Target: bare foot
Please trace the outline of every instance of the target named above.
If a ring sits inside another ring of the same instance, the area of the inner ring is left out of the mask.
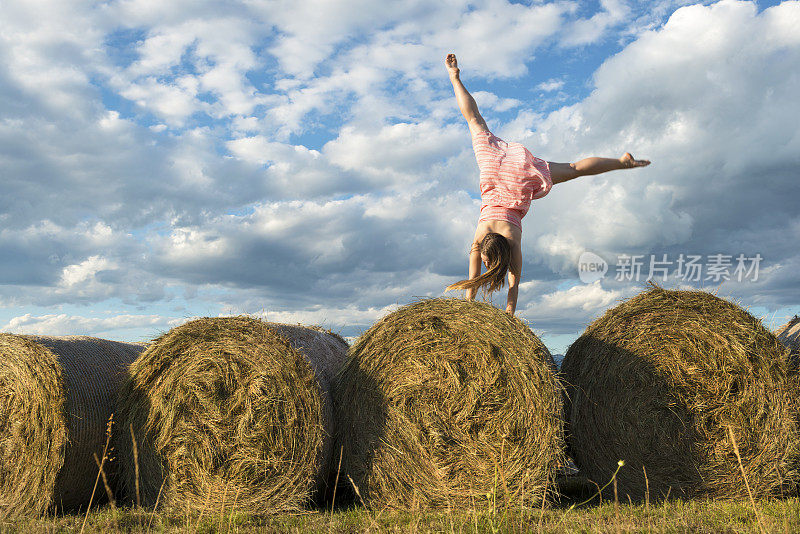
[[[459,73],[459,69],[457,65],[457,60],[455,54],[451,53],[446,56],[446,64],[448,71],[451,76],[455,75],[456,77]]]
[[[638,160],[634,159],[631,153],[627,152],[619,159],[624,168],[628,168],[643,167],[649,165],[651,162],[648,160]]]

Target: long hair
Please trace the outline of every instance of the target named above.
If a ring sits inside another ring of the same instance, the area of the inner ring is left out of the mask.
[[[486,273],[474,278],[457,282],[447,287],[445,291],[463,289],[475,289],[483,287],[489,293],[495,291],[504,286],[505,278],[511,262],[511,247],[507,239],[499,233],[490,232],[484,237],[479,246],[480,253],[488,258],[488,267]]]

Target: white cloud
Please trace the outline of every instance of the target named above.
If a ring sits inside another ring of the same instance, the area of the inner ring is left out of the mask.
[[[544,305],[549,312],[559,311],[561,312],[579,310],[585,315],[605,308],[622,297],[621,291],[607,291],[603,289],[599,281],[591,284],[579,285],[574,286],[566,290],[546,294],[541,297],[541,304]]]
[[[60,284],[67,287],[74,286],[79,283],[86,283],[94,280],[98,272],[117,269],[119,266],[114,262],[100,256],[95,255],[77,264],[69,265],[63,268]]]
[[[263,172],[262,180],[273,197],[308,198],[327,197],[331,195],[352,192],[358,192],[369,189],[370,185],[360,172],[351,172],[336,165],[329,158],[318,151],[299,145],[271,141],[265,136],[258,135],[231,140],[227,144],[228,150],[238,158],[259,167],[268,166]]]
[[[138,59],[126,69],[128,74],[135,77],[140,76],[168,75],[173,67],[180,64],[187,49],[196,42],[197,38],[196,32],[192,31],[193,24],[192,22],[176,27],[163,27],[150,31],[148,36],[137,44]]]
[[[352,0],[347,3],[337,3],[314,0],[290,1],[285,0],[280,2],[257,1],[249,2],[253,7],[276,26],[280,36],[270,51],[278,60],[284,71],[292,75],[307,78],[315,71],[320,63],[335,52],[335,46],[357,34],[374,32],[376,28],[381,28],[409,17],[422,8],[430,12],[433,6],[415,2],[378,3],[370,0]]]
[[[564,30],[561,44],[565,46],[576,46],[592,44],[604,37],[610,28],[626,21],[633,12],[625,1],[618,0],[601,0],[602,11],[597,12],[587,19],[580,19],[572,21]]]
[[[561,29],[563,17],[569,8],[566,4],[554,3],[526,6],[519,4],[512,4],[502,1],[489,1],[481,8],[462,13],[457,20],[457,28],[440,27],[431,37],[422,40],[442,50],[451,49],[469,60],[465,67],[468,72],[475,72],[485,76],[496,76],[503,77],[523,75],[527,72],[526,64],[519,58],[530,58],[534,50],[556,34]]]
[[[360,170],[370,175],[379,183],[391,183],[393,178],[401,183],[419,182],[421,177],[429,173],[432,167],[465,145],[468,138],[466,128],[460,125],[456,128],[443,128],[431,122],[426,121],[413,124],[401,123],[384,126],[376,131],[357,131],[351,127],[343,127],[338,138],[326,144],[323,151],[334,164],[349,170]]]
[[[485,110],[490,110],[500,112],[504,112],[522,105],[520,100],[512,98],[501,98],[494,94],[486,91],[476,91],[471,94],[475,99],[480,109]]]
[[[347,306],[334,310],[323,307],[312,308],[307,310],[289,311],[264,311],[254,315],[267,321],[280,323],[316,325],[330,328],[335,331],[345,325],[371,325],[382,317],[396,310],[400,305],[392,304],[380,308],[370,307],[365,309],[355,306]]]
[[[23,91],[26,97],[44,109],[56,109],[66,111],[72,119],[92,110],[91,95],[88,85],[92,65],[103,62],[99,44],[103,36],[103,29],[96,26],[94,12],[90,9],[74,10],[72,6],[64,2],[41,0],[37,2],[8,2],[3,4],[3,15],[0,19],[0,54],[3,58],[4,73],[12,83]]]
[[[565,83],[563,79],[550,79],[546,81],[538,84],[536,88],[540,90],[545,92],[549,92],[556,91],[563,88],[564,84]]]
[[[44,219],[41,223],[22,228],[5,228],[0,231],[0,279],[4,284],[0,299],[0,306],[6,307],[31,304],[42,305],[95,302],[114,297],[127,302],[151,302],[165,297],[166,281],[146,273],[147,261],[146,248],[129,233],[117,231],[102,223],[83,223],[73,226],[63,226]]]
[[[462,193],[447,194],[428,185],[385,195],[360,195],[341,200],[276,202],[256,205],[251,213],[218,217],[204,222],[203,226],[175,227],[169,236],[152,236],[151,241],[160,260],[176,267],[201,270],[217,277],[221,265],[227,265],[247,278],[255,275],[263,283],[272,284],[271,276],[293,273],[297,276],[292,283],[325,285],[324,280],[302,280],[303,276],[324,267],[330,275],[361,269],[389,272],[424,268],[440,259],[432,250],[444,247],[456,251],[466,246],[475,202]],[[245,252],[268,262],[250,265],[239,260]],[[236,281],[236,273],[228,271],[224,279]],[[461,221],[456,224],[440,225],[441,220]],[[465,242],[451,242],[452,237],[458,237]],[[433,233],[431,228],[445,226]]]
[[[147,327],[164,326],[168,325],[168,319],[157,315],[132,315],[126,314],[107,317],[87,317],[63,314],[55,314],[39,315],[25,314],[14,318],[0,328],[4,332],[20,334],[43,335],[95,335],[106,331]]]
[[[380,125],[388,117],[406,117],[410,114],[427,111],[425,103],[436,97],[430,86],[433,80],[441,81],[444,71],[442,64],[446,52],[455,51],[466,59],[465,67],[473,76],[510,77],[524,74],[533,52],[558,32],[564,15],[571,9],[559,3],[525,6],[500,0],[491,0],[474,5],[402,4],[359,6],[347,9],[337,4],[308,6],[308,2],[294,2],[275,13],[263,3],[253,4],[262,17],[269,12],[280,35],[276,45],[271,48],[287,77],[276,81],[277,101],[270,104],[262,123],[263,131],[286,140],[292,134],[303,133],[308,127],[308,116],[328,116],[342,113],[343,109],[352,108],[355,121],[366,118],[372,126]],[[499,112],[517,105],[512,98],[497,102]],[[305,15],[297,16],[298,9]]]
[[[196,100],[199,84],[197,78],[193,76],[184,76],[167,83],[160,82],[154,77],[148,77],[137,83],[126,86],[120,85],[119,94],[124,97],[133,101],[142,108],[148,108],[168,124],[175,126],[183,126],[186,119],[203,108],[202,104]]]
[[[301,160],[301,167],[307,167],[320,157],[320,153],[315,150],[311,150],[301,145],[291,145],[283,143],[271,142],[264,136],[256,136],[252,137],[242,138],[227,142],[232,153],[246,161],[262,164],[272,163],[277,164],[291,161],[296,154]]]
[[[106,69],[109,79],[120,95],[133,101],[172,126],[181,127],[193,114],[201,112],[216,118],[251,114],[256,106],[269,102],[271,98],[259,94],[247,78],[247,73],[260,67],[262,62],[253,50],[261,37],[262,28],[256,23],[240,15],[235,17],[225,16],[192,19],[175,24],[156,24],[136,48],[139,57],[128,66]]]
[[[578,284],[564,289],[559,282],[526,282],[521,285],[517,311],[518,316],[528,322],[537,333],[553,335],[573,334],[584,329],[589,322],[600,315],[607,309],[615,305],[621,300],[635,293],[639,288],[605,289],[600,281],[589,284]],[[500,299],[494,299],[505,304],[505,295]]]

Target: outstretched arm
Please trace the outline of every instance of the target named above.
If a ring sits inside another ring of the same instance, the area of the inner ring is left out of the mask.
[[[468,279],[474,279],[481,275],[481,262],[480,243],[476,241],[473,244],[470,251],[468,271]],[[473,301],[477,292],[477,288],[468,288],[466,291],[466,298]]]
[[[630,153],[627,153],[618,159],[612,158],[591,157],[581,160],[575,163],[562,163],[548,162],[552,181],[554,185],[563,182],[582,176],[599,174],[615,170],[639,167],[643,167],[650,164],[650,160],[636,160]]]
[[[456,55],[450,53],[446,58],[446,63],[450,78],[460,110],[466,120],[473,135],[481,131],[488,131],[485,121],[481,115],[474,99],[464,86],[460,79],[460,71],[457,65]]]

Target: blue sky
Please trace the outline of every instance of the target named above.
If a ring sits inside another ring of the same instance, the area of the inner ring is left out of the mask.
[[[580,179],[557,187],[533,205],[523,224],[523,278],[518,311],[554,352],[562,352],[595,316],[643,288],[647,272],[636,280],[617,276],[621,258],[668,259],[667,287],[701,287],[742,303],[773,328],[800,311],[800,207],[800,141],[795,124],[800,114],[800,2],[573,1],[379,2],[362,0],[205,2],[128,0],[103,2],[4,1],[0,15],[0,185],[0,330],[21,333],[96,335],[121,340],[146,340],[194,316],[254,313],[273,321],[319,324],[354,337],[384,314],[419,297],[442,295],[444,287],[465,275],[468,248],[478,215],[477,170],[467,129],[458,112],[442,60],[448,51],[457,53],[463,78],[495,133],[550,161],[569,161],[592,155],[618,156],[626,150],[654,161],[647,169]],[[678,258],[697,255],[706,267],[718,253],[730,258],[728,278],[688,280],[676,271]],[[588,282],[578,277],[579,260],[588,251],[608,264],[606,277]],[[758,279],[733,277],[736,256],[761,257]]]

